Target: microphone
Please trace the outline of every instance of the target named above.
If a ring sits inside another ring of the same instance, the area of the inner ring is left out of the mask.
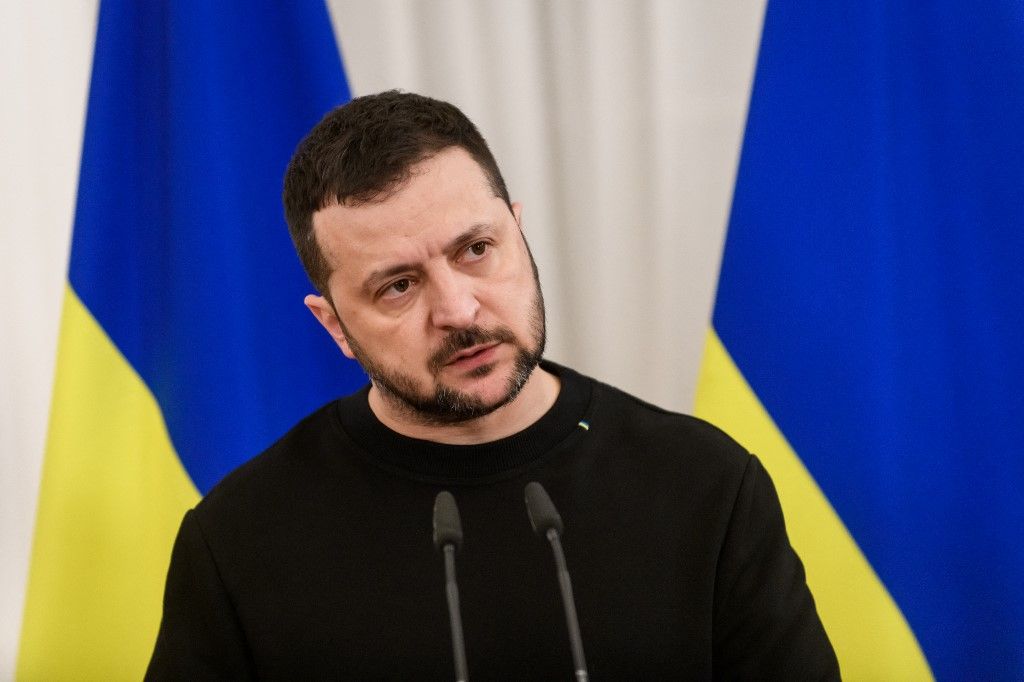
[[[447,491],[442,491],[436,496],[433,511],[433,540],[436,547],[443,553],[445,566],[445,588],[451,631],[456,682],[466,682],[468,677],[463,630],[460,611],[458,589],[456,581],[454,556],[457,549],[461,547],[462,539],[462,531],[459,513],[453,496]]]
[[[587,682],[588,677],[572,588],[560,540],[563,529],[562,520],[545,490],[538,482],[532,482],[526,485],[524,492],[526,506],[531,525],[535,533],[549,540],[554,555],[575,670],[576,682]]]

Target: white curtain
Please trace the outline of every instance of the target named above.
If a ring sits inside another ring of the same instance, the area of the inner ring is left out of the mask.
[[[59,3],[1,2],[0,9],[0,260],[0,509],[0,680],[13,679],[47,423],[50,406],[60,309],[63,296],[97,9],[97,0]]]
[[[449,100],[463,108],[488,138],[514,198],[524,203],[524,225],[541,272],[549,319],[549,356],[676,411],[689,409],[711,304],[760,33],[764,2],[590,1],[387,0],[370,4],[356,0],[331,0],[330,7],[353,94],[400,88]]]

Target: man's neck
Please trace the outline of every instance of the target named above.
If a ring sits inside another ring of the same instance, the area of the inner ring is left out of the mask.
[[[558,378],[538,366],[514,400],[484,416],[456,424],[429,424],[414,420],[386,400],[375,385],[371,385],[368,399],[371,410],[383,425],[400,434],[413,438],[454,445],[468,445],[495,441],[522,431],[540,419],[553,406],[561,387]]]

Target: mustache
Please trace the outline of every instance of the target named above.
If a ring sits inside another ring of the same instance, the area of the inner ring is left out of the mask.
[[[500,326],[490,330],[485,330],[477,325],[463,329],[454,331],[448,334],[437,349],[431,356],[428,362],[428,366],[432,373],[437,373],[447,364],[456,353],[479,344],[494,343],[514,343],[516,338],[511,329],[505,326]]]

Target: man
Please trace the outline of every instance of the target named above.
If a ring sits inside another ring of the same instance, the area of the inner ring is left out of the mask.
[[[466,539],[457,559],[469,673],[477,679],[565,679],[574,670],[549,546],[531,532],[523,504],[523,485],[536,479],[546,487],[565,521],[564,540],[590,674],[596,679],[835,679],[839,669],[784,527],[774,488],[759,462],[719,430],[698,420],[662,410],[542,358],[545,314],[535,265],[521,230],[521,205],[511,202],[497,165],[473,124],[452,105],[415,95],[389,92],[354,100],[327,115],[300,144],[286,173],[284,203],[293,241],[317,291],[304,301],[347,357],[357,359],[371,379],[369,387],[317,410],[261,455],[228,476],[185,516],[172,556],[161,628],[147,677],[154,679],[252,678],[291,679],[451,679],[453,668],[441,559],[431,543],[430,514],[437,492],[450,489],[459,503]]]

